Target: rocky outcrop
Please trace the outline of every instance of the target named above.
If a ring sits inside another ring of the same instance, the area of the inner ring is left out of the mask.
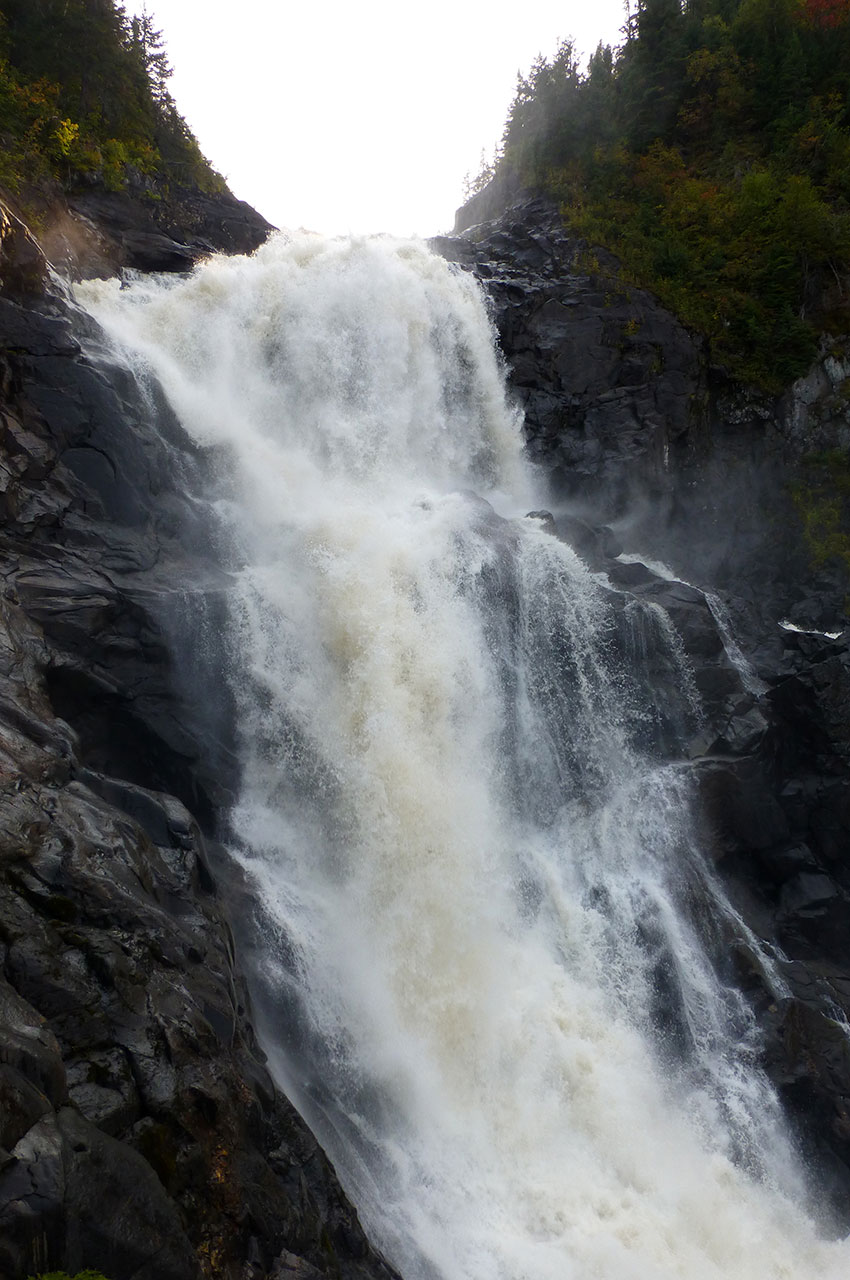
[[[764,1027],[764,1061],[793,1120],[799,1144],[822,1175],[826,1198],[843,1231],[850,1220],[850,898],[848,732],[850,724],[850,631],[833,639],[813,633],[785,632],[783,652],[762,694],[751,701],[763,725],[760,735],[698,762],[698,774],[711,849],[744,917],[775,954],[781,987],[772,987],[745,962],[736,976],[750,991]]]
[[[0,190],[0,237],[4,245],[3,259],[18,261],[18,280],[1,281],[19,293],[26,270],[23,241],[17,248],[8,240],[10,227],[23,227],[33,246],[34,259],[43,264],[46,259],[68,279],[114,276],[128,269],[146,272],[185,272],[213,252],[252,253],[274,229],[258,212],[225,189],[210,194],[193,187],[176,184],[162,189],[141,180],[118,193],[97,186],[68,194],[57,188],[38,188],[30,197],[40,225],[38,244],[25,228],[24,211],[10,193]]]
[[[623,513],[635,496],[668,488],[670,453],[682,440],[693,441],[704,422],[706,385],[702,346],[646,292],[621,282],[614,257],[568,232],[553,205],[540,199],[518,203],[496,222],[475,226],[464,237],[443,237],[431,242],[442,255],[475,273],[489,295],[502,349],[508,362],[511,385],[523,409],[529,454],[543,465],[560,494],[594,503],[604,493],[608,518]]]
[[[48,264],[43,252],[25,224],[8,208],[0,201],[0,291],[9,296],[26,297],[39,295],[43,289],[48,275]]]
[[[433,240],[437,251],[476,275],[488,293],[512,388],[524,411],[529,452],[551,482],[554,509],[614,527],[619,538],[645,555],[670,562],[683,577],[724,590],[738,628],[749,632],[751,645],[784,614],[802,625],[831,630],[843,617],[850,584],[846,565],[836,559],[815,565],[805,536],[798,487],[801,458],[844,448],[850,436],[850,400],[846,397],[850,354],[845,340],[825,341],[814,369],[780,398],[732,383],[723,370],[711,366],[703,341],[688,331],[648,293],[623,281],[616,257],[570,233],[550,200],[525,195],[493,221],[469,227],[463,235]]]
[[[192,690],[217,677],[214,638],[226,576],[190,498],[206,467],[160,402],[152,413],[129,373],[92,354],[98,336],[55,294],[38,294],[32,276],[19,271],[33,259],[25,229],[11,223],[3,242],[0,344],[0,860],[0,1277],[15,1280],[44,1270],[98,1268],[113,1280],[187,1280],[191,1277],[391,1277],[392,1272],[369,1246],[332,1169],[296,1112],[274,1087],[257,1044],[209,839],[214,814],[236,779],[223,705],[215,715]],[[173,653],[192,652],[197,686],[175,672]]]
[[[523,196],[524,190],[519,174],[505,162],[498,166],[495,174],[482,186],[472,194],[456,212],[453,234],[458,236],[469,228],[498,218],[505,209]]]
[[[64,247],[55,231],[48,239],[49,249],[60,248],[55,257],[69,274],[80,276],[111,275],[126,267],[142,271],[184,272],[212,252],[251,253],[267,238],[273,227],[247,203],[238,200],[228,192],[210,196],[194,189],[177,189],[165,200],[139,198],[127,193],[92,192],[69,196],[67,205],[77,233],[66,238]]]

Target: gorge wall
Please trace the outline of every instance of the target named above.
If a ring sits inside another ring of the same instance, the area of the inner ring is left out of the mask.
[[[3,257],[2,336],[2,770],[0,1110],[0,1276],[15,1280],[43,1270],[96,1268],[115,1278],[386,1276],[393,1274],[370,1248],[327,1160],[292,1107],[274,1087],[256,1044],[225,902],[238,894],[238,884],[223,892],[213,872],[215,813],[234,777],[225,715],[203,717],[179,692],[174,655],[193,648],[180,619],[214,614],[223,579],[209,528],[199,522],[191,496],[204,461],[183,436],[162,400],[150,405],[125,369],[91,354],[97,334],[64,300],[24,228],[8,215]],[[215,653],[205,665],[195,649],[198,682],[214,679]],[[192,245],[180,240],[168,252],[182,264],[193,259]]]
[[[315,1139],[269,1079],[232,937],[233,916],[248,912],[240,880],[217,851],[217,816],[228,804],[238,773],[226,696],[216,703],[204,693],[221,687],[222,652],[211,642],[226,585],[224,553],[193,500],[211,460],[189,442],[161,396],[145,394],[99,343],[97,329],[69,306],[23,226],[7,218],[1,267],[2,599],[0,918],[0,1275],[15,1278],[51,1268],[99,1267],[110,1279],[388,1277],[394,1273],[371,1248]],[[850,1200],[850,972],[848,968],[850,643],[843,629],[843,586],[837,572],[813,573],[786,482],[790,464],[805,448],[806,419],[826,438],[845,430],[833,390],[846,374],[833,354],[781,406],[767,405],[707,368],[699,344],[645,293],[618,285],[613,261],[566,236],[549,207],[533,202],[436,248],[479,278],[490,296],[513,387],[525,410],[529,451],[552,478],[552,530],[607,576],[615,592],[664,607],[682,639],[706,713],[689,751],[702,790],[706,838],[742,919],[771,946],[784,984],[779,995],[747,950],[730,947],[729,966],[759,1013],[765,1062],[838,1223],[846,1230]],[[265,231],[255,220],[237,236],[231,208],[206,213],[203,230],[137,228],[131,211],[89,203],[84,212],[110,266],[181,270],[208,248],[252,250]]]
[[[815,563],[794,491],[807,455],[848,448],[850,419],[843,390],[850,365],[843,343],[825,345],[816,366],[778,399],[735,384],[708,363],[703,344],[647,293],[622,281],[615,257],[569,234],[550,201],[523,196],[496,219],[434,243],[441,252],[476,274],[489,295],[512,386],[523,409],[529,450],[551,480],[554,528],[614,582],[662,602],[682,636],[710,722],[704,741],[693,746],[714,855],[755,934],[775,942],[787,961],[788,997],[778,1002],[759,989],[759,975],[742,971],[739,979],[756,998],[766,1033],[764,1057],[806,1146],[826,1172],[839,1216],[847,1221],[850,1060],[848,1037],[848,863],[850,671],[846,566]]]

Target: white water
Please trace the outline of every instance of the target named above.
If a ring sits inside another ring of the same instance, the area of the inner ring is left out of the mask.
[[[779,625],[781,629],[799,634],[820,636],[820,637],[832,640],[838,639],[842,635],[842,631],[822,631],[800,627],[787,619],[781,619]]]
[[[219,451],[217,507],[234,543],[230,646],[245,768],[244,788],[232,820],[235,850],[255,881],[264,940],[255,988],[275,1066],[323,1138],[370,1231],[409,1280],[835,1280],[848,1274],[848,1245],[819,1242],[770,1088],[752,1064],[758,1035],[745,1004],[717,973],[738,929],[694,842],[686,767],[664,763],[653,744],[693,729],[687,672],[666,618],[604,590],[568,548],[517,515],[537,503],[521,460],[519,424],[506,404],[484,309],[474,286],[416,243],[276,238],[252,259],[214,260],[183,282],[86,286],[81,296],[141,370],[153,369],[192,436]],[[667,675],[652,695],[639,664],[648,657]]]
[[[745,689],[758,697],[766,692],[767,686],[758,676],[751,663],[741,649],[734,635],[728,610],[718,595],[677,576],[669,566],[662,562],[638,553],[623,553],[617,558],[624,563],[641,563],[660,578],[673,582],[679,582],[701,593],[711,613],[728,659],[737,672]]]

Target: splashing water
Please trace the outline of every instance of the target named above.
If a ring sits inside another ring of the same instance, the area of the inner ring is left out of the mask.
[[[696,845],[687,767],[674,762],[696,716],[685,660],[669,621],[606,586],[534,520],[512,518],[536,503],[478,289],[418,243],[378,239],[328,242],[305,236],[273,239],[251,259],[214,259],[183,281],[85,285],[79,295],[144,376],[156,375],[188,431],[220,459],[214,504],[233,545],[229,635],[245,780],[229,827],[258,899],[253,984],[272,1064],[326,1145],[371,1234],[409,1280],[823,1280],[848,1274],[848,1245],[818,1240],[772,1090],[757,1068],[758,1029],[720,961],[736,922]]]

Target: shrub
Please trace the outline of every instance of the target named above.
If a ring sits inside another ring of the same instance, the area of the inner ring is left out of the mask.
[[[72,1277],[66,1272],[59,1272],[41,1273],[37,1276],[28,1278],[28,1280],[108,1280],[101,1272],[87,1269],[77,1273]]]

